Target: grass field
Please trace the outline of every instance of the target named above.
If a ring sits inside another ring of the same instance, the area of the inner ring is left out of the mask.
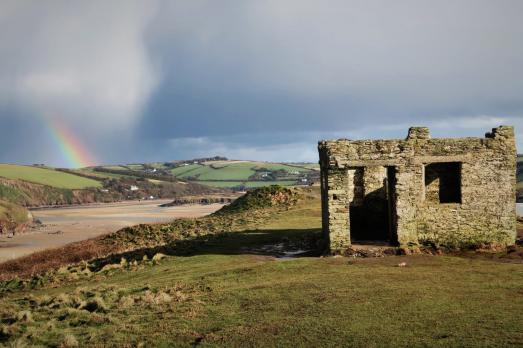
[[[128,164],[124,167],[126,167],[132,170],[141,170],[143,169],[143,165],[141,164]],[[116,169],[126,169],[121,167],[120,167],[118,168],[113,168]],[[112,169],[109,167],[104,167],[110,169]]]
[[[284,170],[290,173],[298,174],[296,173],[306,173],[311,170],[308,168],[291,166],[283,164],[259,162],[241,161],[210,161],[203,164],[191,164],[175,168],[170,171],[175,176],[183,178],[191,177],[195,177],[199,180],[210,180],[214,181],[225,180],[246,180],[258,170],[264,168],[269,171]]]
[[[180,178],[193,180],[205,185],[222,188],[230,188],[244,185],[249,188],[261,187],[273,184],[288,186],[296,184],[298,177],[311,171],[312,169],[304,166],[262,162],[244,161],[209,161],[199,164],[190,164],[180,166],[171,170],[172,175]],[[272,171],[283,170],[288,173],[288,177],[286,176],[277,181],[253,181],[249,182],[248,179],[258,171],[264,169],[270,172]]]
[[[99,178],[118,179],[128,177],[133,177],[127,175],[112,173],[94,171],[93,168],[84,168],[80,169],[78,169],[74,170],[80,173],[89,174],[87,175],[92,175]]]
[[[290,186],[295,185],[296,181],[268,181],[264,182],[256,181],[258,182],[238,181],[203,181],[198,183],[214,187],[223,188],[237,187],[242,185],[248,188],[252,188],[268,186],[273,185]]]
[[[291,163],[293,166],[297,166],[309,169],[320,170],[320,167],[318,163]]]
[[[27,166],[6,164],[0,164],[0,176],[11,179],[17,179],[58,188],[73,189],[81,189],[91,187],[100,187],[101,183],[98,181],[50,169]]]
[[[521,264],[445,256],[395,256],[382,258],[306,257],[291,259],[275,259],[266,246],[298,242],[319,233],[321,222],[319,198],[315,192],[313,198],[302,199],[290,209],[270,210],[269,217],[256,219],[243,230],[219,235],[215,238],[197,238],[183,245],[191,252],[177,256],[155,257],[155,261],[126,261],[108,265],[93,273],[81,265],[61,271],[63,281],[52,282],[38,286],[33,290],[18,290],[6,293],[0,301],[3,340],[7,343],[50,346],[78,342],[80,346],[192,346],[196,345],[237,347],[268,346],[294,346],[416,347],[439,346],[523,346],[523,295],[523,269]],[[406,267],[398,267],[399,262],[406,262]],[[152,236],[152,230],[147,230],[147,238]]]

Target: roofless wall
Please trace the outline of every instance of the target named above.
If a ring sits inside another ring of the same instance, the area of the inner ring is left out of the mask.
[[[431,138],[429,129],[424,127],[411,127],[405,140],[348,140],[320,141],[318,145],[321,170],[322,210],[323,231],[332,251],[336,252],[350,247],[353,241],[384,241],[403,246],[426,244],[453,247],[476,246],[483,244],[509,245],[515,243],[516,231],[515,195],[516,191],[516,150],[513,126],[500,126],[487,133],[484,138]]]

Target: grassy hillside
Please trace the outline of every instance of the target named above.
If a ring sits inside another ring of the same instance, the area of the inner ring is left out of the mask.
[[[210,161],[198,164],[183,165],[171,170],[174,176],[185,178],[195,178],[202,181],[207,180],[213,181],[222,180],[247,180],[258,171],[274,171],[281,170],[287,172],[290,176],[310,172],[309,168],[291,166],[283,164],[245,161]]]
[[[17,179],[58,188],[71,189],[82,189],[90,187],[101,187],[101,183],[98,181],[75,175],[58,171],[52,169],[18,165],[4,164],[0,164],[0,177],[11,179]]]
[[[288,181],[195,181],[200,183],[203,185],[220,188],[244,187],[248,189],[273,185],[292,186],[296,184],[296,181],[292,181],[286,180]]]
[[[159,163],[160,162],[137,164],[130,164],[115,166],[105,166],[83,169],[99,175],[111,174],[116,175],[139,176],[167,181],[179,179],[219,188],[232,188],[237,190],[274,185],[275,184],[284,186],[305,185],[318,180],[319,175],[318,166],[310,163],[276,163],[255,161],[233,160],[228,160],[222,157],[209,158]]]
[[[170,170],[173,176],[189,180],[201,182],[203,184],[218,187],[238,187],[242,186],[249,188],[265,186],[276,184],[286,186],[290,186],[303,183],[301,179],[307,179],[305,183],[310,181],[316,172],[315,168],[309,164],[287,164],[251,161],[230,161],[221,160],[217,161],[204,161],[196,163],[180,163]]]
[[[210,345],[239,347],[252,346],[409,346],[523,346],[523,297],[519,295],[523,286],[523,271],[520,264],[511,264],[507,255],[502,262],[486,259],[440,256],[395,256],[382,258],[304,257],[293,259],[277,259],[283,250],[312,249],[319,232],[321,223],[318,191],[290,191],[270,189],[253,193],[219,214],[195,220],[185,219],[162,225],[143,225],[125,229],[108,237],[81,243],[52,252],[40,253],[41,259],[28,257],[13,263],[0,265],[0,274],[4,275],[15,267],[25,267],[33,261],[54,262],[59,258],[85,256],[106,240],[107,251],[119,244],[122,252],[112,256],[61,268],[57,271],[34,279],[21,288],[18,279],[4,284],[0,304],[0,342],[13,345],[78,346],[171,346]]]
[[[0,165],[0,199],[24,206],[31,206],[80,204],[100,202],[111,202],[125,200],[156,198],[177,198],[188,195],[204,195],[224,191],[217,188],[213,188],[190,182],[184,182],[171,176],[167,177],[171,181],[165,181],[145,178],[140,176],[140,172],[131,171],[123,167],[116,167],[137,175],[128,175],[116,173],[94,171],[94,168],[86,168],[70,170],[63,169],[57,170],[46,168],[12,165]]]

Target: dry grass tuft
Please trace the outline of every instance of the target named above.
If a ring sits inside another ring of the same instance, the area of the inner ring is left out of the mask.
[[[119,299],[118,304],[120,308],[128,308],[133,306],[135,302],[134,298],[131,296],[124,296]]]
[[[75,336],[71,334],[66,334],[60,345],[60,347],[67,348],[78,347],[79,345],[78,341]]]
[[[28,323],[33,321],[32,313],[28,310],[24,310],[17,313],[16,317],[17,321],[22,322]]]

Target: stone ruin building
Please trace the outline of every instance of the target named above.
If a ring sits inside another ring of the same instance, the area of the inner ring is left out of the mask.
[[[421,245],[460,247],[484,245],[511,245],[515,243],[516,233],[516,147],[513,127],[502,126],[493,129],[482,138],[431,138],[428,127],[411,127],[405,140],[346,140],[320,141],[318,145],[321,171],[322,219],[323,232],[329,243],[331,252],[339,252],[351,247],[351,243],[387,242],[391,245],[410,247]]]

